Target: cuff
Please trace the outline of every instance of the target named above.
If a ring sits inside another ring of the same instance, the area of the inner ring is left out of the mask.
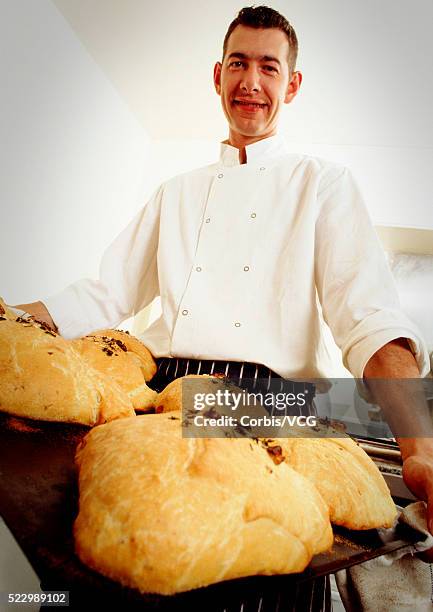
[[[58,329],[60,335],[67,339],[72,339],[84,336],[92,331],[91,326],[81,305],[72,289],[69,287],[61,292],[45,299],[41,300],[45,305]]]
[[[422,338],[421,334],[417,327],[402,313],[400,320],[401,323],[409,323],[398,326],[393,325],[371,328],[372,321],[367,321],[370,317],[360,325],[361,329],[356,329],[349,340],[342,349],[344,366],[349,369],[355,378],[362,379],[365,366],[371,357],[381,348],[391,341],[401,337],[407,339],[417,362],[421,377],[426,376],[430,370],[430,361],[426,345]],[[373,314],[371,318],[376,317]]]

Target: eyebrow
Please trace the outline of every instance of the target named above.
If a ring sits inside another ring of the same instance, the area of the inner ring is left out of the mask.
[[[233,52],[229,54],[227,59],[232,59],[230,58],[236,57],[242,59],[255,59],[251,56],[248,56],[248,55],[241,52]],[[278,64],[278,65],[282,65],[281,64],[278,58],[277,58],[273,56],[265,55],[258,58],[261,61],[274,62]]]

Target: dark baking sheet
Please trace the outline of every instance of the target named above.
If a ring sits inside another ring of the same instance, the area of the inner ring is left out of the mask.
[[[335,541],[331,551],[316,556],[304,573],[289,576],[253,577],[229,581],[171,597],[143,595],[132,589],[127,589],[89,569],[80,562],[73,552],[72,526],[77,510],[77,496],[76,475],[73,460],[76,446],[89,429],[81,426],[35,422],[0,414],[0,513],[39,577],[45,590],[69,590],[71,602],[79,609],[87,603],[117,605],[128,609],[157,610],[236,610],[243,602],[243,611],[272,609],[271,599],[274,595],[291,601],[298,584],[387,553],[420,539],[418,533],[402,526],[395,540],[384,545],[375,530],[357,532],[335,528]]]

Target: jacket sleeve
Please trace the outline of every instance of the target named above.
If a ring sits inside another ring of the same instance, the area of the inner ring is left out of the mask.
[[[401,310],[396,287],[382,247],[373,227],[358,188],[348,170],[344,169],[318,192],[319,211],[316,224],[315,245],[316,259],[315,268],[316,286],[324,317],[332,332],[336,342],[342,351],[344,365],[357,378],[362,378],[365,366],[370,358],[383,346],[394,339],[401,337],[407,338],[417,361],[422,377],[428,373],[429,368],[427,348],[417,327]]]
[[[159,235],[160,209],[164,187],[160,187],[144,207],[106,250],[101,260],[99,280],[83,279],[72,284],[59,293],[43,300],[61,334],[66,338],[73,338],[85,335],[92,331],[108,327],[114,327],[146,306],[159,294],[157,254]]]

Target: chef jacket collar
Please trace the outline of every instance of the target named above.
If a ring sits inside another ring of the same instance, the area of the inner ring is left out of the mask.
[[[289,152],[287,144],[284,137],[278,134],[261,140],[246,146],[246,153],[247,163],[264,163],[267,159],[283,155]],[[239,165],[239,149],[223,141],[220,151],[220,163],[224,166],[232,166]]]

